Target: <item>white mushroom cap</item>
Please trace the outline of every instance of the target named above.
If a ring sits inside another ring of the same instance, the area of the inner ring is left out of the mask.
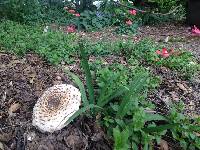
[[[81,94],[79,90],[75,87],[71,85],[63,84],[59,84],[61,85],[55,85],[47,89],[39,99],[35,105],[33,109],[33,119],[32,124],[37,127],[37,128],[43,132],[53,132],[57,130],[59,130],[65,127],[66,125],[66,121],[78,110],[81,103]]]

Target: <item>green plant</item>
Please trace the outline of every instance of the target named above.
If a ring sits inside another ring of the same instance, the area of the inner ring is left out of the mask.
[[[169,10],[177,6],[178,5],[180,4],[178,2],[181,0],[147,0],[150,2],[156,3],[159,8],[161,12],[166,11],[168,12]]]
[[[153,139],[155,139],[155,136],[151,135],[150,130],[148,125],[147,129],[145,124],[148,120],[150,122],[156,120],[166,120],[165,117],[161,116],[157,114],[150,114],[146,113],[143,107],[148,108],[153,106],[147,102],[145,104],[145,98],[144,94],[146,94],[148,85],[148,80],[147,80],[149,76],[147,72],[140,72],[136,73],[129,84],[125,82],[120,84],[122,80],[119,73],[112,72],[107,69],[103,70],[100,74],[102,74],[101,78],[99,78],[99,89],[97,92],[97,96],[94,92],[94,89],[88,62],[87,57],[83,44],[81,42],[80,46],[81,50],[80,50],[82,66],[85,72],[86,76],[86,83],[88,91],[89,98],[87,100],[86,91],[83,84],[79,78],[75,75],[68,72],[72,77],[74,81],[79,87],[82,94],[83,103],[83,107],[76,113],[71,118],[67,123],[70,123],[74,118],[90,109],[93,115],[95,116],[100,113],[103,117],[106,122],[110,129],[114,128],[114,130],[108,130],[115,139],[115,149],[126,148],[132,148],[142,146],[147,149],[151,144]],[[168,126],[164,126],[156,132],[157,137],[165,134],[165,130],[171,127],[172,125]],[[121,130],[125,128],[127,130]],[[120,132],[123,135],[119,135]],[[100,109],[102,111],[97,111]],[[130,147],[132,145],[135,147]]]
[[[86,73],[86,77],[88,90],[88,95],[94,95],[89,97],[89,101],[87,100],[86,93],[84,87],[79,78],[75,80],[77,84],[83,93],[82,95],[84,104],[83,108],[78,112],[76,113],[76,117],[87,110],[91,108],[94,116],[101,113],[102,119],[100,121],[104,127],[106,127],[108,135],[114,138],[114,149],[139,149],[140,146],[144,149],[153,149],[155,143],[159,143],[161,139],[170,133],[172,133],[174,138],[181,143],[186,143],[187,148],[198,147],[199,138],[192,132],[200,132],[196,122],[191,124],[191,121],[187,119],[182,113],[178,113],[178,109],[172,109],[169,116],[161,116],[163,115],[149,113],[147,110],[154,109],[155,106],[146,100],[148,89],[150,82],[149,78],[149,74],[143,70],[135,71],[130,81],[128,80],[129,76],[124,76],[123,71],[120,74],[120,68],[124,68],[122,66],[117,69],[114,67],[116,71],[112,71],[111,68],[104,68],[103,70],[99,70],[97,74],[97,80],[98,90],[95,95],[94,90],[92,84],[91,76],[87,59],[86,55],[84,50],[82,48],[81,53],[82,63],[84,70]],[[189,135],[179,138],[180,135],[185,135]],[[190,144],[195,142],[195,146]],[[195,127],[197,129],[192,129],[191,127]],[[182,146],[184,149],[185,147],[183,144]]]
[[[86,31],[90,31],[98,29],[102,29],[104,27],[111,25],[111,15],[103,13],[101,13],[97,11],[92,11],[86,10],[80,14],[80,17],[76,18],[74,18],[74,19],[70,21],[77,26],[79,30],[81,29],[85,29]]]
[[[186,14],[186,1],[184,0],[183,1],[177,0],[148,0],[148,3],[152,3],[154,7],[151,7],[151,11],[149,13],[145,13],[141,16],[143,24],[156,24],[175,21],[181,21],[185,20]]]
[[[125,129],[126,130],[120,131],[121,130],[117,127],[113,129],[113,133],[114,141],[116,141],[114,147],[115,150],[120,150],[124,149],[122,150],[127,150],[129,147],[128,139],[129,137],[129,131]]]
[[[172,56],[167,59],[163,59],[158,62],[158,64],[160,64],[174,70],[178,70],[176,71],[180,72],[181,76],[186,77],[184,78],[189,78],[193,77],[198,74],[198,73],[200,70],[200,64],[197,63],[197,61],[193,55],[189,52],[185,52],[187,51],[183,52],[180,52],[182,53],[178,56]]]
[[[138,21],[134,21],[134,23],[130,26],[123,23],[124,24],[119,25],[119,26],[116,30],[117,33],[120,34],[135,34],[136,33],[139,26],[139,25]]]
[[[42,16],[41,11],[41,6],[38,1],[39,0],[1,0],[0,3],[0,15],[1,13],[0,19],[9,19],[15,21],[22,22],[26,22],[30,20],[30,18],[33,22],[36,21],[40,20]]]
[[[180,103],[176,104],[173,104],[172,107],[171,111],[169,115],[169,120],[174,123],[179,125],[170,130],[173,138],[179,141],[181,145],[184,150],[192,150],[196,148],[199,149],[200,147],[200,138],[198,135],[198,134],[200,131],[200,125],[199,127],[200,121],[200,117],[191,119],[190,117],[183,115],[183,112],[184,104]]]
[[[136,44],[122,43],[121,45],[121,49],[123,54],[128,57],[129,60],[133,58],[138,60],[141,63],[145,61],[145,62],[159,66],[164,66],[169,68],[173,70],[178,72],[181,76],[186,78],[190,78],[196,75],[200,70],[200,63],[199,65],[196,59],[191,53],[186,51],[174,50],[174,52],[173,53],[168,56],[170,57],[165,58],[156,53],[156,50],[160,49],[162,47],[166,48],[162,45],[159,45],[157,44],[153,41],[149,39],[143,39],[143,40],[139,42]]]
[[[61,31],[53,31],[49,30],[48,32],[44,32],[42,27],[37,26],[37,27],[30,26],[26,25],[21,25],[15,22],[9,21],[3,21],[0,25],[1,32],[0,33],[0,46],[5,48],[8,51],[19,55],[23,55],[27,52],[34,52],[45,58],[50,62],[54,64],[58,64],[62,61],[66,62],[71,63],[73,60],[72,56],[76,56],[76,45],[75,40],[76,36],[71,34],[69,35],[64,35],[66,34],[59,32]]]

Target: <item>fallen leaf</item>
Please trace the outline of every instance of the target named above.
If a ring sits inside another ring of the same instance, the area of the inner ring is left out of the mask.
[[[171,96],[173,100],[178,102],[180,100],[178,96],[175,92],[170,92]]]
[[[10,116],[15,112],[18,110],[20,110],[18,109],[22,106],[21,105],[20,103],[15,103],[11,104],[11,105],[8,111],[8,112]]]
[[[10,133],[1,133],[0,136],[0,141],[4,142],[8,142],[9,141],[13,138],[12,135],[13,135],[12,132],[8,132]]]
[[[161,139],[159,146],[160,144],[160,150],[169,150],[169,147],[167,141]]]
[[[194,134],[198,137],[200,137],[200,133],[194,132]]]
[[[183,84],[179,83],[177,83],[177,86],[182,90],[185,92],[187,92],[187,90]]]
[[[35,132],[31,132],[27,134],[27,139],[28,141],[32,141],[36,136],[36,133]]]
[[[164,41],[167,43],[169,40],[169,36],[167,36]]]

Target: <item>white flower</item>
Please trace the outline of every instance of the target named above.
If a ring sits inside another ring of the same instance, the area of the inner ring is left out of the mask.
[[[99,9],[101,5],[103,2],[104,1],[94,1],[93,4],[94,5],[98,8],[96,9]]]
[[[45,34],[47,31],[48,33],[48,28],[50,27],[46,26],[44,29]]]

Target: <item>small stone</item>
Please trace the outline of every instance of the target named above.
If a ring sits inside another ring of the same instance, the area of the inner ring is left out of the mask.
[[[27,139],[28,141],[32,141],[36,136],[35,132],[31,132],[27,134]]]
[[[2,143],[0,141],[0,150],[4,150],[4,147]]]
[[[56,76],[56,80],[61,80],[63,79],[59,76]]]

